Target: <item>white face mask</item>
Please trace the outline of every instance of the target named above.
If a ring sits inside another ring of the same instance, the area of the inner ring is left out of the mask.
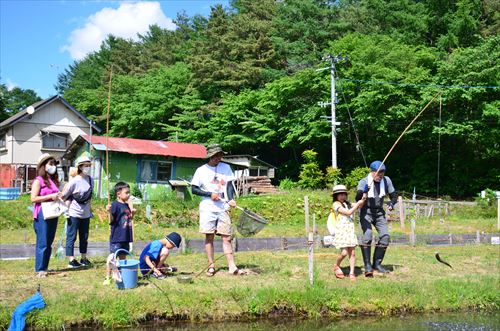
[[[45,169],[46,169],[47,172],[51,175],[55,174],[56,172],[56,166],[54,165],[47,165]]]
[[[91,169],[91,167],[84,167],[81,169],[84,174],[87,175],[90,173]]]

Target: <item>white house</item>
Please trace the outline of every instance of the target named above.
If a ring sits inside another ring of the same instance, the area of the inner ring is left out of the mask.
[[[92,132],[101,132],[100,128],[76,110],[65,100],[59,96],[53,96],[41,101],[37,102],[0,123],[0,187],[21,187],[23,191],[29,189],[27,183],[34,179],[38,157],[43,153],[50,153],[58,160],[74,140],[80,135],[92,135]],[[68,164],[61,164],[61,169],[65,168]]]

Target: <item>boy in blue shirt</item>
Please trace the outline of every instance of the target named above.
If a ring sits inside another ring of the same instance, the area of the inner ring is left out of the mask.
[[[130,243],[133,242],[133,225],[132,220],[135,210],[130,208],[128,201],[130,197],[130,185],[124,182],[118,182],[114,188],[117,200],[110,205],[107,205],[106,209],[110,212],[111,216],[110,225],[110,254],[108,258],[108,265],[110,265],[110,260],[114,258],[114,253],[120,249],[130,250]],[[106,285],[111,283],[111,268],[108,266],[107,271],[107,275],[104,284]],[[118,254],[119,259],[126,259],[126,253]]]
[[[169,271],[176,271],[176,267],[169,267],[165,262],[170,252],[174,247],[179,248],[182,238],[178,233],[172,232],[162,239],[154,241],[146,245],[140,256],[140,270],[143,275],[151,274],[151,276],[158,279],[162,279],[167,277],[163,274]]]

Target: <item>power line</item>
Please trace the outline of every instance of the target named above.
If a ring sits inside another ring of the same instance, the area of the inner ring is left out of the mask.
[[[362,83],[374,84],[379,85],[395,85],[399,86],[420,87],[426,87],[445,88],[454,89],[452,88],[473,89],[499,89],[500,86],[483,86],[461,85],[450,85],[428,84],[413,84],[407,83],[389,82],[385,81],[365,80],[353,79],[343,78],[339,78],[339,80]]]

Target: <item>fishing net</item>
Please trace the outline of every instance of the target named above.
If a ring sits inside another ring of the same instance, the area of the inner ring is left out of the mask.
[[[247,209],[243,209],[236,227],[239,233],[244,237],[248,237],[254,235],[260,231],[264,228],[264,226],[268,224],[267,220],[261,216]]]

